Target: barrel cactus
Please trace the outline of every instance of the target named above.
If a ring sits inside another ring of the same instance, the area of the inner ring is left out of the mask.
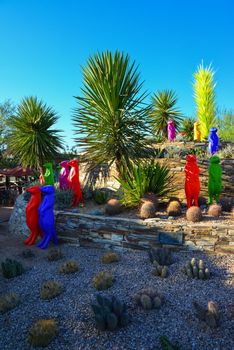
[[[195,222],[200,222],[202,219],[202,212],[200,208],[195,206],[193,206],[189,208],[186,213],[186,217],[188,221]]]
[[[142,198],[141,197],[141,202],[143,203],[148,202],[152,202],[154,204],[155,210],[155,212],[158,208],[158,199],[156,194],[152,192],[147,192],[147,194],[146,192]]]
[[[29,343],[34,347],[47,347],[52,341],[56,336],[58,333],[58,326],[56,320],[52,319],[41,319],[37,321],[36,321],[30,329],[29,331],[28,338]]]
[[[2,272],[4,277],[8,279],[16,277],[20,275],[24,272],[24,269],[21,263],[15,260],[7,258],[4,262],[1,263]]]
[[[136,304],[140,306],[145,310],[158,309],[160,308],[163,302],[163,298],[155,290],[151,288],[145,288],[147,289],[143,289],[136,294],[133,298]]]
[[[156,217],[155,216],[156,209],[154,204],[150,201],[146,201],[141,205],[140,210],[140,214],[139,212],[140,218],[145,219]]]
[[[183,272],[190,278],[195,278],[203,280],[209,279],[210,277],[210,273],[209,269],[205,266],[204,261],[202,260],[197,261],[195,258],[192,258],[191,261],[186,264],[183,268]]]
[[[153,264],[154,267],[152,272],[155,276],[159,276],[163,278],[166,278],[168,276],[169,272],[168,266],[164,265],[165,266],[159,265],[157,261],[154,261]]]
[[[208,210],[208,215],[218,218],[222,213],[222,208],[221,206],[217,204],[213,204],[212,206],[211,204]]]
[[[120,260],[120,256],[115,252],[109,251],[111,252],[106,252],[102,257],[101,259],[102,263],[107,264],[117,262]]]
[[[127,308],[125,304],[115,297],[108,298],[97,294],[96,299],[96,303],[93,303],[91,306],[94,313],[96,326],[99,330],[103,331],[108,330],[112,331],[119,327],[124,327],[128,325],[130,318],[127,312]]]
[[[120,214],[122,207],[120,201],[117,199],[110,199],[107,203],[105,207],[105,210],[106,214],[112,216],[110,215],[115,215]]]
[[[180,201],[170,201],[167,207],[167,212],[168,216],[180,216],[181,214],[181,206],[179,202]]]
[[[115,279],[111,272],[103,271],[94,276],[93,281],[93,287],[98,290],[104,290],[110,288],[113,284]]]
[[[213,301],[209,301],[208,304],[207,308],[204,308],[203,306],[196,302],[193,303],[196,312],[196,316],[197,316],[199,320],[203,321],[211,328],[215,328],[218,326],[219,322],[219,315],[218,308],[217,304]]]

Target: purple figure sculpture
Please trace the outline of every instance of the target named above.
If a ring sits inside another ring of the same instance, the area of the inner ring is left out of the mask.
[[[219,139],[217,133],[217,128],[213,127],[211,128],[210,129],[210,133],[208,139],[209,142],[208,147],[208,152],[212,155],[217,152],[218,152],[218,147]]]
[[[39,208],[39,225],[43,233],[43,239],[39,242],[40,243],[36,246],[44,249],[48,246],[49,242],[53,239],[55,244],[59,244],[56,236],[55,225],[53,207],[54,209],[54,193],[55,191],[54,186],[50,185],[46,185],[48,186],[41,187],[40,190],[41,191],[43,195],[43,199],[41,204]]]
[[[60,164],[62,168],[60,172],[59,179],[59,186],[61,190],[65,190],[69,188],[69,185],[67,179],[68,179],[69,171],[69,167],[68,162],[66,159],[64,162],[63,160]]]
[[[176,132],[173,120],[169,120],[168,123],[167,129],[168,133],[168,140],[170,141],[174,141],[176,137]]]

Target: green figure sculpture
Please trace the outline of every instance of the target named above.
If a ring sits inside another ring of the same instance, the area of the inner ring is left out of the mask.
[[[45,181],[44,185],[54,185],[54,175],[52,165],[52,163],[48,162],[43,165],[46,169],[44,176],[44,181]]]
[[[209,194],[208,201],[208,205],[212,204],[213,200],[213,199],[218,203],[222,187],[222,170],[220,164],[220,158],[217,156],[212,156],[210,159],[209,173],[208,186],[208,196]]]

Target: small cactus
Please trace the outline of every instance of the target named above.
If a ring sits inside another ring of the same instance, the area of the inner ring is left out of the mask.
[[[76,261],[70,260],[72,261],[68,261],[63,264],[59,267],[59,272],[65,274],[69,274],[74,273],[78,271],[79,271],[79,266]]]
[[[102,263],[108,264],[111,263],[118,262],[120,259],[119,255],[117,253],[113,252],[106,252],[102,257],[101,259]]]
[[[172,262],[171,250],[167,248],[151,248],[149,251],[149,257],[151,262],[153,263],[156,261],[159,265],[163,266],[167,266],[172,264],[173,260]]]
[[[147,192],[147,194],[146,192],[142,198],[141,197],[141,202],[143,203],[148,202],[152,202],[154,204],[155,210],[155,212],[158,208],[158,199],[156,194],[152,192]]]
[[[202,219],[202,212],[200,208],[195,206],[193,206],[189,208],[186,213],[186,217],[188,221],[195,222],[200,222]]]
[[[143,289],[136,294],[133,298],[136,304],[140,306],[144,309],[146,310],[150,310],[155,308],[157,309],[161,307],[163,300],[163,299],[154,289],[148,288],[147,289]]]
[[[208,215],[214,217],[218,218],[222,213],[222,207],[220,205],[216,204],[212,204],[211,206],[210,204],[208,211]]]
[[[218,326],[219,320],[219,315],[218,308],[216,303],[212,301],[209,301],[208,304],[207,309],[203,307],[203,306],[196,302],[193,303],[194,307],[196,311],[196,315],[200,320],[205,322],[210,328],[215,328]]]
[[[139,212],[140,218],[145,219],[156,217],[155,216],[156,209],[154,205],[151,201],[146,201],[141,205],[140,210],[140,214]]]
[[[170,201],[167,207],[167,212],[168,216],[180,216],[181,214],[181,206],[179,202],[177,201]]]
[[[163,278],[166,278],[168,276],[169,272],[169,270],[167,266],[166,265],[164,266],[159,265],[157,261],[154,261],[153,266],[154,264],[154,268],[152,272],[155,276],[159,276]]]
[[[6,312],[11,310],[15,308],[15,307],[19,305],[20,301],[20,299],[18,295],[14,293],[10,293],[0,296],[0,314],[6,313]]]
[[[127,315],[127,310],[126,305],[116,298],[115,297],[107,298],[98,294],[96,297],[96,303],[91,305],[92,309],[94,313],[96,326],[100,331],[108,330],[112,331],[119,327],[123,327],[127,326],[130,320],[128,313]]]
[[[93,287],[98,290],[104,290],[110,288],[113,284],[115,279],[114,278],[111,272],[104,272],[106,271],[98,273],[95,277],[94,275],[93,282]]]
[[[40,292],[40,298],[46,300],[52,299],[61,294],[63,290],[63,288],[61,284],[55,281],[51,280],[44,282],[41,287]]]
[[[5,262],[2,262],[1,265],[3,276],[8,279],[16,277],[20,275],[24,272],[24,269],[21,263],[15,260],[10,259],[6,259]]]
[[[112,215],[117,215],[121,213],[122,207],[120,201],[116,199],[110,199],[107,203],[105,207],[105,210],[106,214],[111,216]]]
[[[58,332],[58,328],[57,323],[54,319],[50,319],[46,320],[42,319],[35,322],[29,331],[28,338],[28,340],[31,346],[36,347],[46,347],[50,344],[57,334]]]
[[[54,248],[55,249],[51,249],[47,257],[48,261],[57,261],[63,258],[63,255],[60,249]]]
[[[192,258],[191,261],[186,264],[183,268],[183,272],[190,278],[197,278],[202,280],[209,279],[210,277],[210,272],[208,268],[206,267],[205,266],[204,261],[200,259],[198,262],[195,258]]]

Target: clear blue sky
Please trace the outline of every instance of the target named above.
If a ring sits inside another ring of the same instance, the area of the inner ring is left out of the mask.
[[[192,94],[192,74],[202,59],[206,65],[211,62],[216,70],[217,92],[217,104],[221,107],[234,108],[234,0],[228,0],[98,0],[0,0],[0,102],[10,98],[13,102],[18,103],[23,96],[36,95],[55,108],[61,117],[59,125],[65,132],[67,142],[71,145],[73,136],[71,119],[72,111],[76,104],[73,95],[79,95],[82,82],[81,65],[85,64],[87,57],[98,50],[123,50],[139,63],[145,90],[151,93],[159,89],[173,89],[177,92],[181,109],[187,115],[194,115],[194,106]]]

